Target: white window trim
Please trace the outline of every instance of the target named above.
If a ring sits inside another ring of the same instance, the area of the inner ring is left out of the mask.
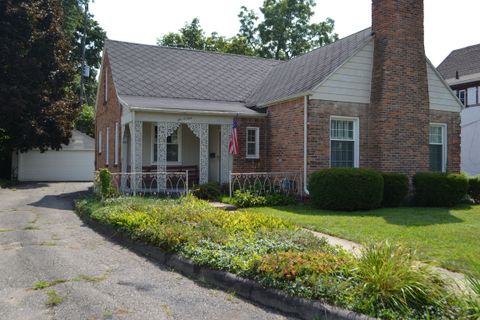
[[[463,105],[466,106],[467,104],[467,91],[464,89],[460,90],[458,90],[458,98],[461,102],[460,94],[461,95],[462,92],[464,96],[464,100]]]
[[[330,116],[328,131],[329,135],[329,167],[331,167],[331,140],[332,142],[331,133],[331,126],[332,120],[342,120],[353,121],[354,127],[353,131],[354,151],[354,168],[359,168],[360,166],[360,146],[359,139],[360,135],[359,122],[359,118],[357,117],[335,116]]]
[[[447,167],[448,147],[448,143],[447,136],[448,138],[447,131],[447,124],[445,123],[430,123],[429,129],[430,131],[430,127],[435,126],[443,127],[442,128],[442,154],[443,158],[442,165],[442,172],[446,172],[447,171]],[[430,146],[430,142],[429,140],[429,144]]]
[[[115,123],[115,127],[114,134],[115,132],[114,143],[114,165],[118,165],[119,155],[119,123],[117,122]]]
[[[98,131],[98,138],[97,136],[98,144],[98,154],[102,154],[102,132],[100,128]]]
[[[106,165],[109,165],[109,143],[110,129],[108,126],[106,129],[106,149],[105,153],[106,161]]]
[[[178,161],[167,161],[167,165],[182,165],[182,141],[183,143],[182,134],[182,126],[180,126],[179,125],[177,134],[178,142]],[[155,137],[155,129],[156,125],[152,125],[151,128],[151,161],[150,161],[152,165],[156,165],[158,161],[154,161],[154,157]]]
[[[259,159],[259,154],[260,144],[259,146],[260,128],[258,127],[246,127],[246,158],[249,159]],[[248,146],[249,142],[248,141],[248,134],[249,130],[254,130],[255,132],[255,154],[249,154],[248,151]]]

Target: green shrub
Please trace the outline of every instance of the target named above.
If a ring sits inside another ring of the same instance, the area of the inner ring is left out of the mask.
[[[413,178],[414,194],[414,198],[415,204],[422,206],[451,207],[455,205],[464,198],[468,190],[468,180],[464,175],[460,174],[439,173],[427,172],[416,173]]]
[[[109,170],[105,168],[99,169],[98,176],[100,187],[100,194],[103,200],[104,199],[108,198],[113,195],[113,191],[114,191],[111,185],[111,174]]]
[[[218,183],[210,182],[212,183],[208,183],[197,186],[193,191],[193,195],[200,199],[213,201],[218,200],[221,196],[222,194],[221,187]]]
[[[309,185],[311,202],[314,206],[325,209],[336,210],[345,210],[349,211],[356,210],[365,210],[377,208],[381,206],[383,194],[383,179],[380,173],[370,170],[365,169],[343,168],[332,168],[315,172],[310,176]]]
[[[237,190],[234,192],[234,196],[232,200],[232,201],[234,205],[240,208],[245,208],[252,207],[263,206],[267,205],[267,200],[265,196],[260,196],[256,195],[250,191],[245,191]]]
[[[474,178],[470,178],[469,180],[469,184],[468,195],[476,202],[474,203],[480,204],[480,177],[476,177]]]
[[[273,194],[268,194],[264,197],[266,197],[266,204],[269,206],[283,206],[296,204],[297,202],[296,198],[292,195],[291,194],[275,193],[271,193]]]
[[[384,180],[384,188],[383,195],[382,206],[387,207],[396,207],[402,204],[406,197],[408,193],[409,187],[409,180],[407,176],[403,174],[397,173],[381,173]]]

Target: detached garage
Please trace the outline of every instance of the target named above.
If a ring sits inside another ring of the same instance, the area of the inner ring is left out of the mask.
[[[18,156],[14,156],[14,168],[17,167],[17,177],[19,181],[93,181],[94,177],[94,152],[95,140],[92,138],[74,129],[69,145],[64,146],[60,151],[47,151],[43,153],[37,150],[32,150],[25,153],[19,153]]]

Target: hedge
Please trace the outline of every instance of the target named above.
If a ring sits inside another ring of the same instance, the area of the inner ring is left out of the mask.
[[[476,177],[474,178],[470,178],[469,181],[469,185],[468,194],[475,202],[476,203],[480,203],[480,177]]]
[[[468,190],[468,179],[462,174],[437,173],[427,172],[419,172],[413,177],[414,195],[414,201],[416,205],[422,206],[451,207],[455,205],[464,198]]]
[[[407,176],[403,174],[397,173],[382,173],[384,181],[384,188],[383,195],[382,206],[387,207],[397,207],[403,203],[408,193],[409,187],[409,180]]]
[[[346,168],[332,168],[318,171],[312,174],[309,181],[310,194],[312,205],[323,209],[352,211],[355,210],[367,210],[381,207],[383,196],[383,176],[379,173],[368,169]]]

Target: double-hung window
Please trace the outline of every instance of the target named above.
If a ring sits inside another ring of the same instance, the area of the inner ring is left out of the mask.
[[[430,124],[429,143],[429,147],[430,171],[441,172],[445,172],[446,170],[447,144],[446,137],[446,130],[447,128],[445,124]]]
[[[101,154],[102,152],[102,131],[100,130],[98,130],[98,134],[97,138],[98,142],[98,154]]]
[[[358,119],[356,118],[336,117],[332,117],[330,121],[330,167],[359,167],[359,147],[358,138],[359,136]]]
[[[247,154],[246,152],[246,157],[250,159],[258,159],[259,157],[259,128],[257,127],[247,127],[246,132],[246,148]]]
[[[466,105],[466,90],[458,90],[458,97],[462,104],[465,105]]]
[[[471,87],[467,89],[467,106],[472,106],[477,105],[477,87]]]
[[[177,163],[177,164],[181,162],[181,127],[179,127],[169,136],[167,138],[167,144],[166,155],[167,163],[173,163],[171,164]],[[154,126],[152,141],[153,141],[152,148],[153,148],[152,153],[152,162],[155,163],[158,161],[157,149],[158,127]]]
[[[117,121],[115,124],[115,128],[114,135],[115,133],[114,144],[114,164],[117,165],[118,165],[119,159],[119,124]]]

